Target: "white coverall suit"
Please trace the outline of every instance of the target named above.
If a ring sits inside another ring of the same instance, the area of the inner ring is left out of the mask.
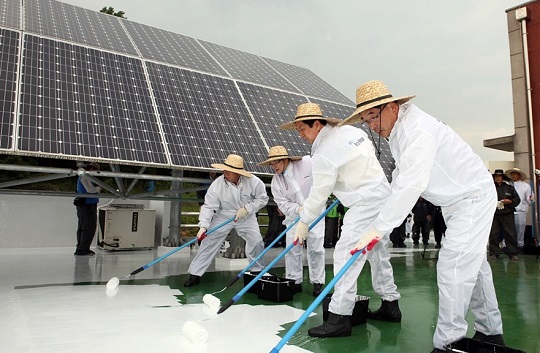
[[[302,160],[294,161],[290,161],[283,173],[274,175],[271,184],[271,188],[274,199],[278,207],[285,216],[284,225],[289,226],[298,216],[298,208],[302,206],[310,191],[312,184],[312,164],[310,156],[304,156]],[[323,244],[324,240],[325,226],[324,217],[308,232],[307,251],[310,283],[325,284],[325,250]],[[303,246],[299,245],[293,247],[285,256],[286,278],[294,280],[298,284],[303,282],[303,271],[302,252]],[[287,246],[293,242],[296,229],[296,225],[289,229],[286,236],[286,242]]]
[[[333,127],[327,124],[321,130],[312,145],[313,185],[308,197],[304,203],[301,218],[302,222],[310,224],[320,213],[331,193],[335,195],[343,205],[349,208],[344,217],[341,235],[334,250],[334,263],[333,270],[335,276],[351,257],[350,251],[359,240],[362,234],[366,233],[383,205],[390,192],[390,187],[381,166],[375,155],[372,143],[363,131],[352,126]],[[336,284],[328,310],[336,315],[351,315],[354,307],[357,288],[357,279],[367,259],[370,263],[373,289],[385,300],[392,301],[399,299],[400,295],[394,282],[393,273],[387,249],[390,231],[387,231],[377,245],[369,252],[360,256]]]
[[[517,237],[517,243],[518,247],[524,247],[524,235],[526,224],[526,219],[529,206],[531,202],[531,188],[529,184],[521,180],[520,180],[513,183],[513,185],[520,198],[521,202],[515,209],[514,215]]]
[[[400,106],[398,117],[389,137],[389,145],[397,167],[393,170],[392,192],[374,223],[374,228],[384,233],[400,225],[420,195],[435,205],[441,207],[447,227],[446,236],[443,240],[437,265],[437,279],[439,291],[439,315],[433,341],[435,347],[442,350],[445,345],[465,337],[467,330],[466,315],[469,307],[475,316],[475,330],[487,335],[502,335],[502,322],[492,278],[491,268],[487,261],[487,245],[496,206],[497,197],[492,177],[482,160],[472,150],[451,128],[409,103]]]
[[[231,229],[235,229],[239,236],[246,240],[246,256],[251,263],[264,249],[264,245],[257,220],[256,213],[268,203],[268,197],[264,183],[256,176],[249,177],[241,176],[237,185],[227,181],[222,174],[211,183],[205,196],[205,201],[200,211],[198,226],[211,229],[234,217],[238,209],[245,207],[248,212],[246,217],[235,222],[231,222],[215,231],[202,240],[198,253],[191,262],[188,272],[193,275],[202,276],[218,253],[221,245],[225,240]],[[251,267],[252,271],[261,271],[264,267],[261,259]]]

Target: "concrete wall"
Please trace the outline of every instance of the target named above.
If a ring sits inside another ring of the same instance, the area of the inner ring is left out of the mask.
[[[75,206],[72,205],[73,198],[41,196],[11,195],[0,194],[0,248],[36,248],[59,247],[75,247],[76,243],[77,218]],[[133,200],[114,200],[113,203],[134,204],[144,204],[145,209],[156,209],[155,240],[155,245],[161,245],[161,240],[169,235],[169,218],[170,202]],[[99,206],[105,205],[112,200],[101,198]]]

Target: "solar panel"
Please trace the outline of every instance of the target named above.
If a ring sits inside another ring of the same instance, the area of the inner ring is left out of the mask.
[[[270,65],[304,94],[309,96],[316,97],[352,106],[353,102],[319,77],[310,70],[267,58],[262,58]]]
[[[168,164],[152,104],[141,61],[136,59],[30,35],[25,35],[21,87],[21,97],[20,120],[18,148],[22,151],[44,155],[52,154],[66,158],[82,156],[140,164]]]
[[[26,30],[35,33],[50,37],[63,39],[69,41],[133,55],[137,55],[137,52],[119,21],[123,21],[117,17],[93,11],[51,0],[27,0],[25,3],[25,19]]]
[[[296,112],[298,105],[308,102],[306,97],[272,89],[239,82],[239,87],[248,106],[261,131],[262,134],[269,147],[277,145],[282,145],[286,147],[290,155],[305,155],[310,153],[310,146],[303,139],[299,137],[297,132],[293,130],[283,130],[278,127],[285,122],[292,121]],[[268,156],[266,152],[264,157]]]
[[[142,57],[197,70],[224,76],[229,76],[194,38],[162,30],[149,26],[129,21],[124,21],[124,25],[138,49]]]
[[[0,86],[0,113],[0,149],[13,149],[13,139],[16,96],[17,77],[19,40],[19,33],[14,31],[4,29],[0,29],[0,71],[1,75]]]
[[[284,144],[292,155],[309,154],[310,146],[293,131],[280,130],[278,125],[292,120],[299,104],[314,101],[320,104],[325,114],[343,118],[353,110],[353,103],[309,70],[226,47],[51,0],[0,0],[1,27],[19,27],[20,4],[24,4],[25,32],[21,42],[18,32],[0,27],[0,93],[2,100],[0,135],[0,151],[58,158],[103,160],[110,163],[197,169],[208,169],[212,163],[221,162],[230,152],[244,156],[247,171],[269,174],[269,169],[255,165],[267,157],[267,147]],[[391,155],[384,140],[382,151]],[[18,69],[19,59],[23,66]]]
[[[178,68],[147,62],[149,78],[152,85],[161,122],[173,165],[189,167],[209,168],[211,163],[222,162],[229,153],[236,153],[244,157],[246,170],[253,170],[262,157],[267,155],[267,151],[261,142],[261,138],[233,81],[228,79],[207,75]]]
[[[292,92],[301,93],[293,85],[280,75],[270,66],[263,60],[259,56],[208,42],[204,41],[199,41],[223,67],[234,78],[253,83],[256,83],[285,90]]]
[[[16,0],[0,0],[0,26],[8,27],[12,28],[19,29],[20,15],[20,1]]]

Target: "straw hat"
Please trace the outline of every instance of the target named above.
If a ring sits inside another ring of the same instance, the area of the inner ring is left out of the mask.
[[[403,104],[416,96],[414,95],[399,97],[394,97],[382,81],[372,80],[374,81],[368,81],[356,89],[356,109],[353,114],[341,122],[340,125],[353,124],[362,120],[359,115],[362,112],[385,103],[396,101],[399,104]]]
[[[513,168],[508,170],[504,173],[509,177],[511,177],[511,173],[513,172],[518,173],[521,175],[521,180],[529,179],[528,178],[528,176],[518,168]]]
[[[229,154],[225,160],[224,164],[210,164],[213,168],[224,171],[228,171],[240,174],[247,177],[253,177],[250,173],[244,170],[243,165],[243,159],[241,156],[234,154]]]
[[[324,117],[320,108],[318,104],[314,103],[305,103],[298,106],[297,112],[295,116],[295,120],[284,124],[280,125],[280,128],[286,130],[292,130],[296,128],[295,123],[299,121],[312,120],[326,120],[328,124],[333,125],[337,125],[341,121],[340,119]]]
[[[259,166],[265,166],[270,164],[271,162],[283,159],[289,159],[293,161],[297,161],[302,159],[302,157],[300,156],[289,156],[287,149],[283,146],[274,146],[269,149],[268,159],[264,161],[257,164]]]

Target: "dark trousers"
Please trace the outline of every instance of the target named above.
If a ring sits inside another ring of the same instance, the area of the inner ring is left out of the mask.
[[[97,204],[89,204],[85,205],[76,207],[78,220],[77,239],[77,251],[85,251],[90,250],[90,246],[93,240],[96,231],[97,221]]]
[[[510,213],[506,214],[494,215],[489,241],[489,254],[499,256],[501,252],[499,245],[501,240],[500,235],[502,234],[505,241],[509,256],[516,255],[519,251],[517,245],[517,236],[514,219],[514,213]]]
[[[337,217],[325,217],[325,230],[324,245],[323,243],[324,248],[334,248],[339,238],[340,219]]]
[[[277,206],[273,205],[267,205],[266,208],[268,215],[269,219],[268,226],[266,234],[263,240],[266,247],[275,240],[286,228],[282,223],[284,219],[284,216],[280,216],[277,210]],[[275,246],[285,245],[285,236],[283,236],[280,241]]]
[[[414,244],[418,244],[419,242],[420,232],[422,235],[422,240],[424,244],[427,244],[429,240],[429,235],[431,226],[430,222],[424,221],[426,222],[416,222],[416,220],[413,226],[413,236],[412,236]]]

